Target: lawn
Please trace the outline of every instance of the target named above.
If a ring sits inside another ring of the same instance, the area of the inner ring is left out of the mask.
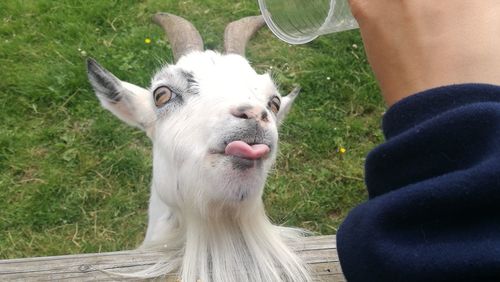
[[[191,20],[203,36],[206,48],[221,50],[224,26],[232,20],[259,13],[257,1],[189,0],[185,1],[157,0],[145,1],[5,0],[0,2],[0,259],[130,249],[141,243],[146,227],[147,205],[151,175],[151,147],[148,138],[141,132],[122,123],[100,107],[86,78],[85,59],[91,55],[121,79],[147,87],[151,76],[163,63],[172,62],[170,46],[164,39],[161,29],[150,22],[151,15],[158,11],[170,12]],[[367,152],[382,141],[380,121],[384,106],[365,56],[359,32],[351,31],[322,37],[306,45],[292,46],[280,41],[266,28],[259,32],[247,47],[248,58],[259,72],[271,72],[284,94],[300,83],[302,91],[281,131],[281,150],[276,166],[269,177],[264,196],[268,213],[275,223],[304,227],[320,234],[334,234],[349,210],[366,199],[363,177],[363,166]]]

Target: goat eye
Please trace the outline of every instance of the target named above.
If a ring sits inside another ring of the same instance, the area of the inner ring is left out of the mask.
[[[275,96],[269,101],[268,105],[270,109],[273,113],[277,114],[280,108],[280,106],[281,102],[279,97]]]
[[[155,105],[158,107],[160,107],[164,105],[169,101],[170,101],[173,96],[173,95],[172,91],[169,88],[165,86],[161,86],[154,90],[153,95],[154,95]]]

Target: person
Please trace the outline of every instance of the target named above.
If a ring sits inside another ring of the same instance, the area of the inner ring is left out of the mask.
[[[349,0],[353,14],[358,21],[368,60],[379,83],[383,97],[389,107],[383,118],[382,126],[386,141],[368,154],[365,169],[365,178],[369,199],[351,211],[337,232],[337,247],[343,272],[348,281],[420,281],[500,281],[500,85],[500,1],[496,0]]]

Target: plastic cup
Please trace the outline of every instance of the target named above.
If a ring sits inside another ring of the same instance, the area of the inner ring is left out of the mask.
[[[258,0],[261,12],[268,26],[277,37],[286,42],[292,44],[301,44],[309,42],[321,35],[358,28],[358,25],[351,12],[347,0]]]

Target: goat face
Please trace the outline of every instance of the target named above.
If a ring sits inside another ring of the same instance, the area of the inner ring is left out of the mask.
[[[221,55],[210,51],[192,53],[181,58],[175,66],[166,66],[155,75],[152,82],[150,98],[151,102],[161,99],[163,95],[169,95],[169,101],[156,103],[155,120],[152,138],[154,145],[154,186],[175,188],[163,193],[162,199],[170,204],[195,200],[195,206],[199,206],[205,202],[234,202],[260,197],[266,176],[275,158],[277,149],[277,127],[282,117],[279,110],[285,111],[291,104],[289,99],[285,100],[281,106],[281,97],[268,74],[258,75],[240,55]]]
[[[276,157],[278,136],[277,128],[289,109],[298,91],[282,98],[268,74],[259,75],[251,67],[246,59],[239,55],[233,54],[224,55],[211,51],[194,51],[182,56],[175,65],[167,65],[154,75],[149,90],[121,81],[90,58],[88,62],[88,71],[89,79],[103,106],[125,122],[143,129],[153,141],[153,188],[164,203],[171,207],[181,209],[186,206],[202,208],[212,204],[218,205],[222,203],[233,205],[260,199],[266,176]]]

